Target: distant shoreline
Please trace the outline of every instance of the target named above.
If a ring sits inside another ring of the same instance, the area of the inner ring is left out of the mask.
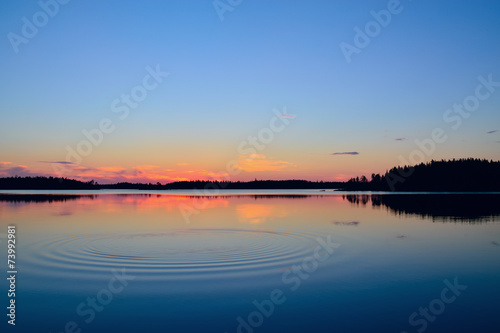
[[[450,191],[442,191],[438,192],[426,191],[366,191],[344,190],[332,190],[328,189],[324,191],[316,189],[223,189],[216,191],[206,191],[194,189],[156,190],[140,189],[7,189],[0,189],[0,197],[11,196],[77,196],[117,194],[132,195],[160,195],[203,196],[230,196],[234,195],[241,196],[251,195],[264,196],[273,196],[277,195],[282,196],[312,196],[361,195],[365,196],[378,195],[490,195],[500,195],[500,191],[470,191],[466,192]]]
[[[364,176],[353,178],[345,182],[319,181],[311,181],[295,179],[287,180],[263,180],[245,181],[205,180],[183,181],[161,184],[124,182],[113,184],[99,184],[93,180],[85,182],[72,179],[57,177],[8,177],[0,178],[0,190],[104,190],[108,189],[123,190],[153,190],[157,191],[182,190],[196,190],[208,192],[230,190],[317,190],[326,192],[332,190],[349,192],[353,191],[402,192],[500,192],[500,161],[492,161],[468,158],[468,159],[433,161],[412,166],[395,167],[383,174],[372,174],[370,179]]]

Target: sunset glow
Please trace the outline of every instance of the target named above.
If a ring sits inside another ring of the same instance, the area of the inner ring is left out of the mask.
[[[0,15],[0,29],[8,36],[0,48],[2,77],[0,177],[19,176],[59,176],[104,184],[122,182],[163,184],[177,181],[223,179],[234,181],[295,179],[337,181],[384,172],[394,166],[444,159],[469,157],[500,160],[499,68],[500,44],[494,42],[500,29],[497,18],[498,4],[492,1],[477,5],[467,2],[438,6],[430,2],[400,1],[387,26],[363,38],[364,28],[377,23],[372,14],[387,10],[387,3],[321,2],[312,6],[304,1],[289,4],[260,2],[238,6],[233,11],[217,12],[210,1],[193,4],[180,1],[168,1],[149,6],[134,1],[120,4],[120,17],[113,4],[105,2],[72,2],[60,7],[57,15],[24,42],[13,40],[12,33],[23,37],[21,17],[31,18],[40,9],[36,3],[9,1]],[[435,130],[442,130],[441,142],[431,141]],[[85,20],[93,16],[92,25]],[[422,23],[430,12],[433,16]],[[464,22],[455,17],[468,17]]]

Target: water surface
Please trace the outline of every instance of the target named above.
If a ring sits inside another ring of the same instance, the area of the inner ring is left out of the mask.
[[[224,191],[223,195],[198,196],[195,192],[85,191],[62,192],[58,191],[11,191],[0,196],[0,231],[4,237],[8,225],[16,225],[18,242],[17,325],[14,329],[4,321],[1,325],[10,331],[64,332],[66,326],[86,332],[122,332],[127,331],[182,332],[416,332],[497,332],[500,322],[497,313],[500,306],[500,223],[499,194],[360,194],[312,191]],[[462,286],[455,294],[444,292],[450,302],[442,302],[443,291],[450,283]],[[429,318],[419,313],[419,309],[430,307]],[[2,258],[0,268],[6,272],[6,258]],[[4,280],[1,286],[6,292],[8,285]],[[3,292],[4,305],[9,300]],[[0,245],[5,248],[5,237]]]

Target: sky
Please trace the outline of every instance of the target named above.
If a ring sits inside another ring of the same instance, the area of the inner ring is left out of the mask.
[[[102,183],[129,182],[162,182],[201,179],[251,180],[256,179],[299,179],[333,181],[384,172],[394,166],[444,159],[469,157],[500,160],[500,2],[453,0],[328,1],[284,0],[192,0],[136,1],[58,0],[25,1],[5,0],[0,11],[0,152],[0,176],[59,176]]]

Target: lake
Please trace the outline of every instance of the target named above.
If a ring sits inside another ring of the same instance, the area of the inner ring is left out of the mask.
[[[500,194],[424,194],[356,193],[311,190],[227,191],[201,196],[193,191],[0,191],[0,223],[1,269],[7,277],[7,226],[16,226],[15,326],[7,324],[9,281],[3,278],[1,285],[3,315],[2,331],[24,332],[338,332],[498,332],[500,325]]]

